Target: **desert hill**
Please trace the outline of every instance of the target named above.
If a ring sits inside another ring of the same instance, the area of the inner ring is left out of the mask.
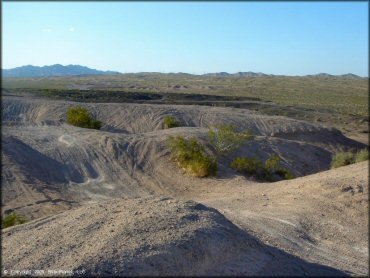
[[[367,235],[368,213],[367,161],[329,171],[331,158],[335,149],[361,149],[364,145],[347,138],[336,129],[280,116],[268,116],[245,109],[213,107],[209,106],[117,103],[79,103],[104,123],[101,130],[84,129],[65,124],[66,109],[78,103],[61,100],[50,100],[25,95],[21,96],[2,96],[2,211],[7,214],[13,211],[26,216],[30,222],[3,230],[3,265],[18,268],[64,268],[76,270],[86,270],[88,274],[195,275],[347,275],[366,275],[368,271]],[[230,122],[242,130],[251,130],[256,138],[231,156],[220,160],[218,175],[200,179],[186,175],[170,161],[166,140],[171,135],[195,137],[204,142],[209,126]],[[257,155],[264,159],[271,153],[277,154],[286,168],[292,171],[297,179],[272,183],[261,182],[241,175],[229,168],[230,161],[237,155]],[[180,120],[182,126],[163,130],[162,121],[168,114]]]
[[[193,178],[182,177],[182,173],[169,161],[166,140],[169,135],[183,135],[205,139],[208,126],[225,123],[232,123],[242,130],[251,130],[256,138],[249,144],[245,144],[237,155],[257,155],[264,159],[272,152],[280,156],[285,166],[297,176],[305,175],[328,169],[330,165],[332,151],[336,148],[361,148],[362,145],[341,135],[339,131],[283,117],[264,116],[248,110],[201,106],[182,106],[134,104],[80,104],[89,109],[95,117],[99,118],[104,124],[100,131],[79,128],[65,124],[65,113],[68,107],[76,105],[72,102],[43,100],[20,97],[3,97],[3,125],[2,150],[4,170],[3,178],[3,203],[6,211],[14,209],[15,204],[24,204],[16,208],[29,215],[43,216],[43,209],[49,203],[54,210],[58,207],[70,206],[83,200],[105,199],[114,196],[128,196],[135,197],[154,193],[167,194],[186,188],[185,184],[193,182]],[[163,117],[170,115],[180,120],[182,127],[166,130],[162,128]],[[219,174],[220,178],[236,174],[228,166],[233,156],[221,162]]]

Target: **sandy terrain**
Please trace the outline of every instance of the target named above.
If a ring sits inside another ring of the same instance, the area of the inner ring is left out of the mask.
[[[364,275],[368,273],[368,215],[369,211],[368,202],[368,162],[360,163],[288,181],[282,181],[275,183],[253,183],[237,179],[215,185],[211,190],[196,192],[193,198],[189,195],[186,197],[216,208],[237,226],[265,242],[308,261],[322,264],[349,271],[358,275]]]
[[[368,273],[368,162],[328,171],[334,148],[354,149],[363,148],[363,145],[345,137],[337,130],[283,117],[266,116],[243,109],[198,106],[129,104],[79,104],[88,108],[104,125],[101,131],[82,129],[65,124],[65,110],[76,103],[17,97],[2,97],[2,213],[15,211],[26,216],[31,222],[3,230],[3,263],[5,268],[24,269],[61,269],[85,270],[89,273],[140,275],[158,274],[211,275],[346,275],[364,275]],[[182,134],[205,140],[208,127],[220,123],[233,123],[241,130],[251,129],[256,136],[254,141],[242,147],[236,154],[220,161],[218,176],[200,179],[186,176],[170,162],[165,140],[170,135]],[[256,155],[264,159],[272,152],[278,154],[286,167],[300,178],[274,183],[261,183],[243,177],[227,167],[234,155]],[[166,130],[162,130],[162,120],[167,114],[181,119],[182,127]],[[188,200],[193,200],[207,206],[200,205]]]
[[[330,267],[307,262],[280,250],[263,244],[255,238],[237,227],[216,210],[191,201],[183,202],[168,198],[141,198],[132,200],[116,199],[82,207],[74,210],[7,229],[3,236],[3,267],[9,270],[37,269],[52,270],[64,269],[83,272],[87,275],[101,274],[108,275],[217,275],[344,275],[345,273]]]

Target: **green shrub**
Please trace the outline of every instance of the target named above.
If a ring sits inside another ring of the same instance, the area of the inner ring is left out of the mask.
[[[347,165],[354,163],[355,160],[354,155],[352,152],[338,151],[340,152],[337,152],[333,155],[331,164],[331,168],[335,168]]]
[[[181,136],[174,137],[170,136],[168,139],[167,144],[171,151],[171,156],[173,160],[177,162],[180,167],[184,169],[186,173],[193,176],[200,177],[204,177],[216,174],[217,170],[217,164],[214,158],[208,156],[205,151],[203,146],[194,138],[187,140]]]
[[[362,149],[355,154],[349,151],[345,152],[346,151],[339,151],[335,153],[334,154],[332,158],[331,167],[332,169],[335,168],[348,165],[350,164],[359,162],[364,161],[369,159],[369,154],[368,149]]]
[[[206,156],[202,156],[197,158],[189,160],[189,162],[185,164],[185,169],[187,173],[193,176],[200,177],[204,177],[212,175],[215,175],[217,171],[217,165],[215,160],[213,160]]]
[[[91,129],[95,129],[99,130],[101,128],[102,124],[102,122],[97,120],[92,120],[91,123],[90,127]]]
[[[255,157],[250,158],[246,157],[238,157],[234,159],[234,160],[230,165],[231,168],[243,174],[251,175],[256,177],[262,180],[269,181],[274,181],[281,179],[290,179],[294,178],[293,174],[288,170],[280,166],[279,165],[280,158],[276,155],[272,154],[264,163],[259,159]]]
[[[276,175],[283,179],[293,179],[294,175],[288,170],[280,166],[279,164],[281,160],[276,154],[271,154],[267,160],[265,162],[265,167],[264,165],[265,170],[264,172],[265,178],[272,181],[275,180],[274,175]]]
[[[23,217],[13,212],[13,213],[10,214],[6,216],[2,219],[2,228],[5,228],[10,227],[16,225],[25,223],[26,221]]]
[[[102,125],[102,123],[101,122],[97,120],[93,120],[90,114],[87,109],[79,106],[74,106],[76,107],[72,107],[68,108],[67,113],[67,123],[78,127],[94,129],[100,129]]]
[[[356,163],[368,160],[369,158],[369,154],[368,149],[363,149],[359,151],[358,151],[355,156],[355,161]]]
[[[261,170],[260,175],[259,173],[258,178],[264,181],[267,181],[272,182],[277,181],[276,177],[273,172],[271,172],[264,167]]]
[[[251,131],[248,136],[248,134],[237,132],[235,126],[231,125],[219,125],[209,129],[207,134],[210,143],[214,148],[219,155],[225,155],[234,151],[241,147],[245,143],[247,139],[251,140],[252,138]]]
[[[275,175],[276,174],[282,178],[285,179],[293,179],[294,177],[294,175],[288,170],[284,168],[280,167],[275,171]]]
[[[166,116],[163,121],[163,128],[166,129],[177,127],[179,126],[179,122],[176,119],[171,116]]]
[[[246,140],[248,141],[252,141],[254,138],[254,136],[251,129],[248,129],[246,133]]]
[[[262,161],[255,157],[250,158],[246,157],[237,157],[230,165],[231,168],[237,171],[245,174],[254,175],[258,173],[263,167],[263,165]]]
[[[269,157],[265,162],[265,167],[267,171],[271,172],[275,172],[277,169],[278,171],[280,159],[276,154],[273,154],[269,156]]]

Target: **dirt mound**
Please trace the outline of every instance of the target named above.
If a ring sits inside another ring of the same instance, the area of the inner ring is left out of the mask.
[[[345,137],[335,130],[287,118],[266,116],[241,109],[183,105],[111,104],[104,103],[84,104],[24,97],[3,97],[2,110],[2,212],[6,214],[13,211],[23,215],[29,220],[43,218],[3,231],[3,265],[12,269],[24,268],[85,270],[89,273],[118,273],[129,274],[188,275],[215,274],[264,275],[321,275],[368,274],[367,230],[368,224],[367,162],[307,176],[302,176],[329,169],[333,147],[354,148],[363,146]],[[233,123],[241,130],[251,129],[255,136],[254,140],[229,157],[219,159],[217,176],[203,179],[187,176],[171,162],[165,142],[169,135],[182,135],[206,142],[207,127],[223,123]],[[286,168],[300,178],[274,183],[262,183],[242,176],[228,167],[234,156],[257,156],[264,160],[272,153],[277,154]],[[91,130],[65,125],[65,111],[72,105],[85,105],[104,125],[102,130]],[[182,120],[182,127],[162,130],[162,120],[167,114]],[[188,201],[190,199],[217,208],[239,227],[228,221],[216,211]],[[182,201],[166,199],[162,196],[171,196]]]
[[[249,183],[242,179],[229,180],[223,184],[213,184],[212,190],[199,190],[186,196],[187,197],[219,209],[229,219],[243,229],[254,235],[264,242],[311,262],[319,262],[358,275],[365,276],[369,274],[368,255],[368,214],[369,210],[368,197],[368,161],[347,166],[288,181],[282,181],[270,184],[266,183],[255,184]]]
[[[185,191],[196,184],[202,184],[206,181],[184,176],[168,159],[169,153],[165,145],[166,138],[170,135],[194,136],[202,140],[206,139],[206,127],[221,123],[232,123],[244,130],[250,127],[257,136],[251,144],[245,144],[239,151],[229,158],[220,161],[218,176],[213,180],[221,182],[226,178],[237,174],[228,167],[233,157],[242,155],[251,156],[255,155],[265,160],[272,153],[279,155],[284,165],[297,176],[315,173],[329,168],[332,145],[338,145],[344,148],[353,146],[353,142],[341,135],[322,127],[281,117],[270,117],[253,113],[247,110],[198,106],[178,106],[135,104],[78,104],[70,102],[11,97],[4,97],[2,106],[3,124],[2,150],[3,164],[3,207],[5,212],[16,211],[26,215],[30,219],[45,216],[45,204],[54,212],[71,207],[82,202],[94,200],[105,200],[114,197],[137,197],[155,194],[170,195]],[[71,126],[64,123],[65,112],[70,105],[84,105],[99,119],[105,123],[101,131],[84,129]],[[162,118],[166,115],[171,115],[183,121],[183,127],[162,130]],[[306,137],[296,140],[290,137],[294,132]],[[318,143],[323,136],[327,142]],[[271,132],[277,135],[271,138]]]
[[[53,101],[41,99],[33,99],[25,97],[3,97],[2,118],[4,125],[34,125],[39,124],[58,125],[65,122],[65,113],[69,106],[79,105],[85,107],[96,117],[104,123],[102,130],[113,132],[137,134],[160,130],[163,128],[162,124],[164,117],[169,115],[177,118],[183,127],[203,127],[205,128],[219,124],[233,124],[241,130],[245,130],[250,129],[255,135],[291,139],[310,142],[311,141],[321,142],[322,139],[326,138],[325,143],[331,140],[333,145],[339,141],[355,146],[355,142],[352,141],[340,134],[339,130],[323,128],[324,127],[306,122],[279,116],[274,117],[262,115],[252,111],[244,109],[213,107],[192,105],[162,105],[123,103],[80,103],[61,101]]]
[[[27,270],[32,274],[37,270],[51,271],[56,270],[65,271],[70,274],[101,275],[277,275],[281,274],[342,275],[346,273],[328,267],[308,263],[274,248],[263,245],[254,238],[238,228],[215,210],[191,201],[183,202],[168,198],[142,198],[128,200],[116,199],[86,206],[60,214],[3,230],[2,234],[3,242],[2,250],[3,266],[8,272]]]

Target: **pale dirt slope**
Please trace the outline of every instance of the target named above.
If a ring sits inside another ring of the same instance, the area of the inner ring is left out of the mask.
[[[241,130],[251,129],[257,137],[250,145],[245,145],[236,155],[257,155],[265,160],[272,151],[281,157],[285,166],[298,176],[314,173],[329,168],[332,146],[349,147],[356,147],[355,143],[333,130],[328,130],[318,126],[282,117],[270,117],[261,115],[242,109],[232,109],[197,106],[184,106],[121,104],[78,104],[86,107],[105,123],[102,131],[83,129],[64,124],[66,109],[76,103],[57,101],[48,101],[23,97],[3,97],[2,112],[2,119],[3,197],[4,211],[16,210],[32,218],[44,216],[59,209],[63,210],[84,201],[108,199],[113,196],[132,197],[147,196],[153,194],[172,194],[186,190],[187,185],[197,181],[188,177],[183,177],[182,173],[168,161],[168,151],[164,144],[167,136],[182,134],[204,139],[207,131],[206,127],[221,123],[233,123]],[[183,127],[167,130],[162,129],[162,120],[168,114],[182,119]],[[236,174],[227,167],[233,157],[221,162],[218,178],[222,179]]]
[[[275,183],[254,183],[246,181],[242,178],[235,178],[223,183],[215,183],[206,188],[199,189],[189,193],[186,197],[216,208],[235,224],[249,233],[254,235],[266,243],[311,262],[316,262],[351,272],[358,275],[367,275],[369,271],[368,228],[369,207],[368,202],[369,191],[368,187],[369,181],[368,162],[359,163],[287,181],[282,181]]]
[[[250,145],[246,144],[236,155],[257,155],[265,160],[272,151],[280,156],[284,165],[296,175],[301,176],[329,169],[333,147],[352,148],[364,147],[333,130],[283,117],[267,117],[247,110],[198,106],[143,105],[137,104],[78,104],[86,107],[105,123],[101,131],[82,129],[64,124],[65,110],[76,103],[12,97],[2,97],[2,212],[16,211],[36,221],[3,230],[4,246],[3,260],[7,266],[85,268],[92,272],[105,272],[113,269],[126,274],[187,274],[292,275],[296,274],[337,275],[346,273],[360,275],[368,274],[368,217],[368,181],[367,162],[291,180],[274,183],[261,183],[242,177],[227,167],[232,157],[220,161],[218,176],[211,178],[200,179],[186,176],[170,161],[165,141],[169,135],[195,136],[201,140],[205,139],[208,126],[220,123],[233,123],[241,130],[251,129],[257,137]],[[161,122],[166,115],[172,115],[182,119],[183,127],[162,131]],[[187,202],[189,198],[217,209],[234,223],[229,222],[213,209],[196,209]],[[175,198],[172,203],[154,196],[170,196]],[[220,239],[223,243],[218,246],[214,239]],[[204,222],[195,220],[204,217]],[[157,246],[152,251],[148,246]],[[57,213],[76,207],[61,214]]]
[[[80,208],[7,229],[3,234],[3,267],[9,271],[14,268],[19,270],[28,269],[60,269],[85,271],[85,275],[236,275],[344,275],[345,273],[334,269],[316,264],[311,264],[272,247],[266,246],[251,236],[239,229],[217,211],[191,201],[183,202],[168,198],[140,198],[128,200],[116,199],[91,205],[86,205]]]

